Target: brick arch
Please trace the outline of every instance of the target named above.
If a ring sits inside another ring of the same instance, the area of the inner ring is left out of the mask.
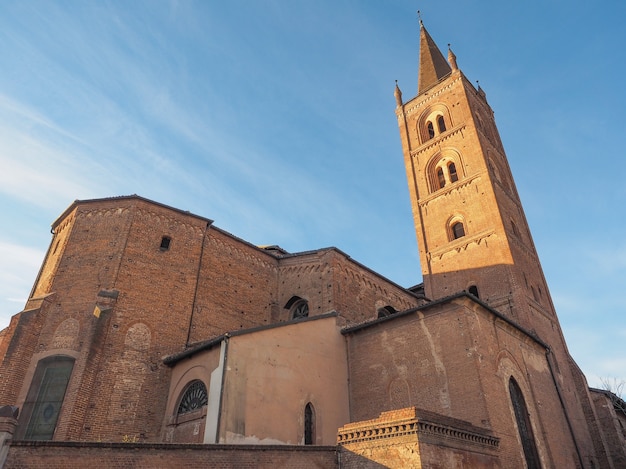
[[[447,106],[441,102],[427,107],[419,116],[416,122],[416,130],[421,144],[425,143],[432,138],[429,135],[427,126],[429,121],[432,122],[435,129],[435,135],[439,134],[437,126],[437,117],[442,116],[446,124],[446,129],[449,130],[453,125],[450,112]]]
[[[512,378],[521,391],[529,417],[535,444],[541,460],[546,461],[546,449],[542,438],[543,432],[540,426],[539,412],[536,406],[534,395],[522,367],[512,354],[508,350],[503,350],[497,355],[496,362],[496,368],[497,374],[501,379],[502,391],[507,397],[511,420],[517,428],[517,421],[513,405],[509,396],[509,385]],[[521,440],[518,439],[518,444],[522,445]],[[519,439],[519,434],[515,436]]]
[[[63,349],[78,350],[78,339],[80,331],[80,324],[78,320],[73,318],[68,318],[59,324],[54,333],[50,348],[51,349]]]
[[[149,327],[143,323],[139,322],[130,326],[127,331],[125,338],[125,347],[128,349],[140,352],[145,352],[150,348],[151,334]]]
[[[466,176],[463,163],[463,159],[460,152],[452,148],[445,148],[434,154],[428,162],[426,166],[426,175],[430,193],[440,190],[437,172],[439,168],[449,168],[450,163],[454,163],[459,181]]]

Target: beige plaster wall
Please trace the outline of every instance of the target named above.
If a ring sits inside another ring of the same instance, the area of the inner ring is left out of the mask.
[[[304,444],[304,410],[307,403],[311,402],[315,410],[315,425],[314,442],[318,445],[335,445],[338,428],[348,422],[347,367],[345,343],[336,323],[336,318],[331,316],[292,323],[230,338],[226,352],[226,365],[218,443]]]

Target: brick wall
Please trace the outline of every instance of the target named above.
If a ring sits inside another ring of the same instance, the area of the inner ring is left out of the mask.
[[[246,468],[273,469],[277,468],[308,469],[313,467],[330,469],[338,468],[337,448],[333,446],[304,447],[300,446],[204,445],[184,445],[117,443],[113,444],[97,443],[25,442],[12,442],[4,469],[21,469],[27,467],[33,469],[82,469],[86,467],[100,468],[143,469],[182,467],[202,467],[242,469]]]
[[[446,416],[451,416],[492,431],[501,439],[500,450],[503,467],[519,467],[523,464],[515,420],[508,391],[509,378],[514,377],[522,389],[528,409],[542,460],[547,466],[575,467],[578,457],[545,355],[546,350],[532,338],[482,309],[465,297],[431,305],[422,311],[397,317],[347,334],[349,359],[351,422],[372,419],[381,411],[413,406]]]

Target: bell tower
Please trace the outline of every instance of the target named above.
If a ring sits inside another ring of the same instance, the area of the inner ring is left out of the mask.
[[[433,300],[466,290],[531,330],[534,326],[532,318],[536,313],[552,319],[554,310],[522,207],[496,126],[493,113],[482,89],[471,84],[458,67],[455,55],[449,49],[447,61],[420,21],[420,52],[417,96],[403,104],[400,90],[396,84],[396,109],[408,180],[426,296]]]
[[[446,60],[420,20],[420,46],[417,96],[405,102],[397,85],[395,90],[396,110],[403,151],[426,296],[434,301],[464,291],[472,294],[546,345],[548,362],[570,429],[576,441],[578,455],[586,460],[595,452],[603,454],[602,446],[592,447],[589,430],[584,423],[593,412],[585,378],[569,354],[498,131],[484,91],[470,82],[458,67],[455,56],[449,48]]]

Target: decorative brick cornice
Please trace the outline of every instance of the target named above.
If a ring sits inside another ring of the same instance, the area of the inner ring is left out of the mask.
[[[494,449],[499,448],[499,438],[482,432],[478,429],[460,428],[460,426],[474,427],[465,422],[458,421],[459,426],[436,422],[436,414],[431,415],[431,418],[424,419],[418,416],[418,412],[414,407],[397,411],[383,412],[380,418],[346,425],[338,430],[338,445],[344,445],[415,435],[418,440],[420,436],[428,436],[443,440],[453,440],[466,444],[478,445]],[[441,415],[442,420],[452,420]]]
[[[451,75],[447,75],[439,84],[446,80],[448,82],[445,85],[438,89],[434,90],[432,88],[426,93],[412,99],[404,105],[403,110],[404,115],[408,117],[418,111],[423,107],[437,98],[441,95],[450,90],[461,78],[461,74],[448,81],[447,80]]]
[[[467,126],[465,123],[463,123],[429,140],[420,146],[410,152],[412,158],[422,153],[430,151],[433,147],[437,147],[437,150],[439,150],[439,145],[452,137],[457,134],[463,131]]]
[[[425,207],[433,200],[447,196],[454,192],[469,186],[482,177],[482,173],[478,173],[474,175],[469,177],[463,178],[456,182],[450,184],[445,187],[434,192],[420,199],[418,203],[421,207]]]
[[[437,258],[441,259],[446,254],[453,251],[460,252],[466,250],[471,244],[479,245],[484,241],[495,234],[495,230],[492,229],[483,231],[472,236],[465,236],[446,244],[442,247],[431,251],[427,254],[429,260],[433,258]]]

